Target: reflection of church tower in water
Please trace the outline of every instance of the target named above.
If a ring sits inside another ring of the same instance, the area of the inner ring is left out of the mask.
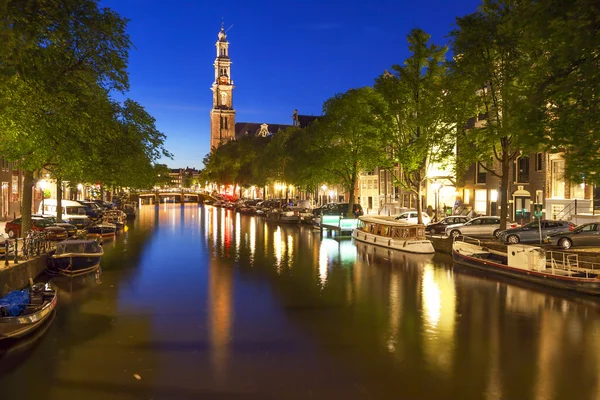
[[[217,381],[222,381],[225,376],[229,357],[234,308],[233,301],[233,267],[226,262],[220,262],[219,256],[210,258],[209,265],[209,284],[208,297],[210,346],[211,362],[214,375]],[[215,246],[219,255],[229,238],[225,236],[231,233],[226,231],[225,223],[217,224],[215,218],[207,234],[207,239],[209,235],[218,238],[216,243],[207,242],[209,254],[214,252]],[[212,217],[218,217],[215,213],[224,213],[224,209],[212,209]],[[207,213],[206,220],[210,218]],[[221,231],[226,235],[220,235]]]
[[[213,106],[210,113],[211,119],[211,150],[224,143],[235,138],[235,110],[233,109],[232,94],[234,86],[231,77],[231,61],[229,57],[229,44],[226,33],[222,25],[216,44],[217,55],[214,64],[215,73],[214,80],[211,89],[213,93]]]

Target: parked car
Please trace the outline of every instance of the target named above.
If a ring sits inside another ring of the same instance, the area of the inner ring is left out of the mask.
[[[540,228],[540,222],[537,220],[524,225],[520,227],[505,230],[499,233],[498,238],[502,242],[514,244],[522,242],[525,243],[540,243],[540,229],[541,231],[541,239],[556,233],[567,232],[571,231],[575,228],[575,224],[567,221],[551,220],[542,220]]]
[[[440,234],[445,232],[447,226],[452,225],[459,224],[463,224],[469,221],[470,218],[463,216],[448,216],[437,222],[428,224],[425,228],[425,232],[431,234],[436,234],[440,233]]]
[[[68,237],[66,230],[64,228],[57,226],[45,218],[36,217],[32,217],[32,230],[37,231],[45,231],[49,240],[62,240]],[[5,227],[5,231],[11,239],[13,238],[21,236],[21,232],[22,218],[20,217],[12,221],[6,223]]]
[[[50,215],[33,214],[32,217],[44,218],[48,220],[55,225],[64,228],[66,231],[69,238],[77,233],[77,227],[74,225],[69,223],[64,220],[58,221],[57,220],[56,216]]]
[[[576,227],[571,231],[558,233],[547,236],[545,240],[545,243],[558,246],[565,250],[567,250],[574,246],[578,247],[591,246],[600,246],[600,223],[593,222],[580,225]]]
[[[450,225],[446,227],[445,235],[455,237],[461,235],[477,237],[496,237],[500,232],[500,216],[480,216],[472,219],[465,223],[461,224]],[[507,221],[507,227],[514,228],[520,226],[515,222],[509,219]]]
[[[77,201],[63,199],[61,200],[62,218],[66,221],[74,225],[79,229],[82,229],[89,225],[89,219],[86,213],[86,208]],[[49,215],[57,215],[57,199],[47,199],[39,205],[38,214]]]
[[[395,217],[395,221],[396,220],[400,222],[405,222],[411,224],[417,224],[418,222],[418,215],[417,211],[407,211]],[[429,224],[431,220],[429,216],[424,212],[422,212],[422,220],[424,225],[428,225]]]

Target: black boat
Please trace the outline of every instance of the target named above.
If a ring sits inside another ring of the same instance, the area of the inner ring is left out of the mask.
[[[32,332],[42,325],[52,313],[56,307],[57,299],[56,292],[50,288],[49,284],[43,283],[37,283],[29,288],[19,291],[14,291],[9,293],[0,300],[0,339],[17,338],[24,336]]]
[[[113,224],[102,222],[104,223],[99,223],[91,225],[86,228],[88,234],[97,235],[103,238],[114,238],[117,230],[117,226]]]
[[[50,256],[48,260],[50,273],[58,273],[63,275],[72,276],[83,274],[94,271],[98,269],[104,252],[102,247],[97,240],[66,240],[61,242],[56,245],[56,250]]]

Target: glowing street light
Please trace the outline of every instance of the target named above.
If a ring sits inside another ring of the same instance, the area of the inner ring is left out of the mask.
[[[439,190],[441,189],[442,185],[439,181],[434,181],[431,185],[431,187],[434,191],[435,205],[435,221],[439,221]]]

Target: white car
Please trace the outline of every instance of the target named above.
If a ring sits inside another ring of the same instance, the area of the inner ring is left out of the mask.
[[[396,220],[400,222],[405,222],[411,224],[417,224],[418,222],[418,215],[417,211],[407,211],[395,217],[395,221]],[[430,217],[424,212],[422,212],[422,220],[424,225],[426,225],[430,223]]]
[[[465,223],[446,226],[445,235],[455,237],[462,235],[476,237],[497,237],[500,232],[500,217],[496,216],[483,216],[474,218]],[[508,218],[507,223],[507,229],[518,227],[518,224]]]

